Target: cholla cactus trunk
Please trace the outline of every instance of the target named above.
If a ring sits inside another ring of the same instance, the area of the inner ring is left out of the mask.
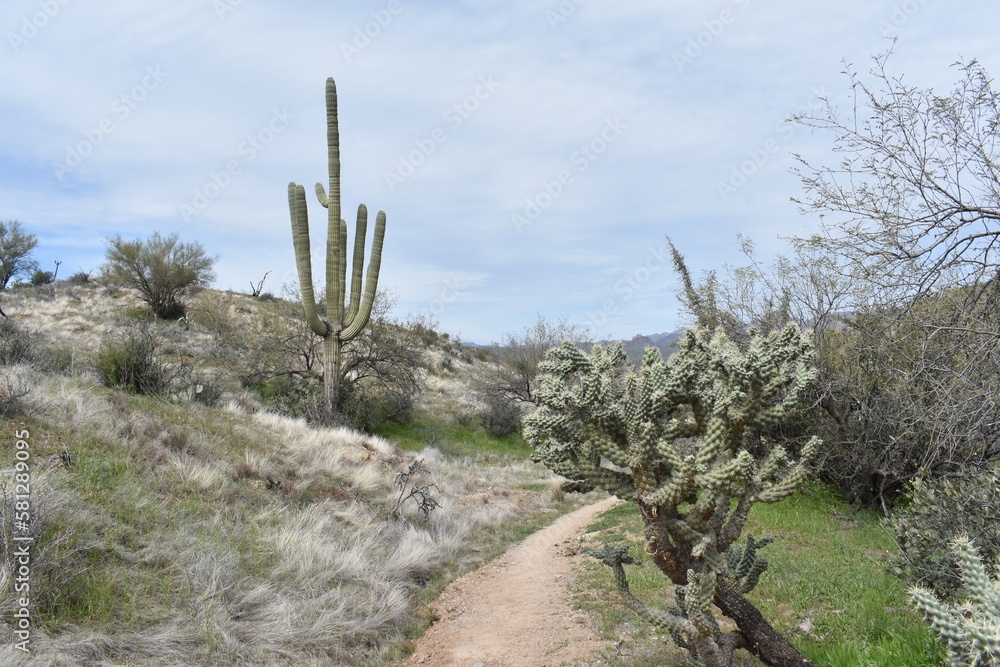
[[[797,490],[806,477],[806,465],[821,443],[814,437],[794,456],[778,443],[771,443],[767,456],[756,460],[746,447],[769,427],[782,422],[797,405],[801,391],[812,381],[810,337],[791,324],[783,330],[754,338],[744,354],[720,332],[689,331],[676,354],[664,362],[656,348],[647,349],[638,373],[633,373],[620,345],[592,350],[589,355],[568,343],[550,351],[542,367],[537,410],[525,420],[525,438],[536,448],[536,459],[567,479],[567,488],[577,490],[600,488],[639,505],[645,526],[646,550],[658,568],[677,586],[680,609],[670,628],[704,665],[724,667],[732,664],[734,650],[745,647],[768,664],[782,666],[813,664],[776,632],[744,595],[755,584],[767,563],[756,558],[756,549],[767,542],[748,541],[747,551],[733,550],[754,502],[778,502]],[[722,632],[715,621],[713,606],[737,622],[738,631]]]
[[[326,84],[329,196],[319,182],[315,188],[319,201],[328,211],[326,267],[326,290],[327,318],[322,320],[317,309],[313,285],[310,238],[304,186],[291,182],[288,187],[289,202],[295,251],[304,311],[311,329],[324,339],[324,390],[332,421],[338,420],[343,344],[356,338],[368,324],[376,292],[384,239],[386,217],[383,211],[378,212],[367,279],[363,281],[363,268],[367,227],[367,207],[362,203],[358,209],[349,300],[345,307],[347,265],[347,226],[341,216],[339,131],[336,87],[333,79],[329,77]]]

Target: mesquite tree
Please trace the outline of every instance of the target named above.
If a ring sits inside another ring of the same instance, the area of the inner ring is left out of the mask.
[[[831,167],[796,156],[802,166],[794,171],[801,179],[806,195],[795,200],[805,212],[829,215],[821,234],[802,240],[844,260],[849,271],[884,290],[883,298],[897,304],[956,285],[980,285],[996,280],[1000,266],[1000,181],[996,165],[1000,155],[1000,98],[986,69],[976,61],[955,63],[962,75],[950,93],[942,94],[916,86],[887,70],[891,49],[875,58],[868,77],[860,76],[849,64],[846,70],[853,100],[849,109],[840,112],[828,99],[820,112],[793,116],[796,122],[833,136],[836,161]],[[996,331],[973,328],[975,332],[997,337]]]
[[[659,622],[696,658],[710,667],[732,665],[733,651],[742,647],[775,667],[813,664],[776,631],[745,596],[765,565],[753,554],[747,559],[734,550],[754,502],[775,503],[795,492],[807,476],[805,466],[820,444],[814,437],[795,454],[761,436],[764,430],[785,418],[797,406],[801,392],[812,381],[810,336],[793,324],[765,336],[755,336],[744,353],[720,331],[713,335],[705,331],[688,331],[676,354],[664,361],[658,350],[649,347],[636,374],[619,344],[594,348],[588,355],[569,343],[551,350],[540,368],[544,373],[537,394],[538,409],[525,420],[525,437],[536,449],[536,459],[567,479],[566,489],[583,491],[598,488],[638,504],[645,526],[646,550],[658,568],[676,585],[680,607]],[[620,589],[628,590],[621,564],[629,562],[627,555],[608,550],[600,558],[615,570]],[[711,607],[735,621],[738,630],[721,631]],[[750,541],[750,552],[762,543]]]

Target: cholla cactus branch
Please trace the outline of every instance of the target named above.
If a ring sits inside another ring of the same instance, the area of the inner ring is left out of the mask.
[[[745,549],[734,544],[726,550],[726,579],[732,582],[737,591],[744,595],[752,591],[756,586],[761,576],[768,566],[768,561],[758,556],[757,551],[772,542],[773,538],[767,538],[757,541],[752,534],[748,534]]]
[[[771,665],[807,665],[812,664],[777,633],[742,595],[752,589],[767,564],[755,551],[767,541],[750,541],[729,576],[726,552],[739,538],[753,502],[779,502],[801,486],[820,443],[815,437],[795,452],[774,442],[764,460],[757,460],[745,447],[750,440],[761,438],[766,429],[788,418],[812,379],[810,335],[791,325],[779,331],[753,339],[745,353],[721,334],[689,330],[675,355],[665,361],[654,348],[647,349],[637,373],[633,371],[620,345],[596,346],[588,355],[569,343],[551,350],[540,368],[543,372],[536,397],[539,408],[524,421],[525,438],[535,447],[535,459],[569,480],[567,488],[584,489],[601,488],[640,505],[646,530],[646,549],[659,569],[676,584],[689,650],[707,665],[730,665],[734,648],[745,647]],[[739,626],[738,637],[719,631],[711,610],[716,606]]]
[[[1000,665],[1000,579],[991,580],[977,550],[966,536],[953,539],[949,546],[958,566],[965,588],[970,595],[969,601],[958,606],[944,604],[934,593],[925,588],[915,587],[910,590],[912,603],[921,611],[934,630],[947,645],[950,663],[954,667],[992,667]]]
[[[614,546],[606,543],[602,552],[587,548],[586,553],[603,562],[611,568],[614,575],[616,585],[622,596],[622,600],[632,611],[651,624],[669,631],[675,642],[682,648],[688,648],[688,643],[683,637],[691,632],[690,621],[678,608],[676,614],[668,613],[650,606],[643,602],[631,592],[623,564],[638,565],[639,561],[628,553],[628,547],[624,545]]]

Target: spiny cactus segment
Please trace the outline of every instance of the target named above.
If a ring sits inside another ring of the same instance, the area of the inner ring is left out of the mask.
[[[742,594],[747,594],[755,588],[761,575],[765,572],[769,564],[768,560],[758,556],[758,550],[773,542],[773,538],[764,538],[760,540],[756,540],[753,535],[748,533],[746,547],[742,548],[736,544],[730,546],[725,555],[727,567],[724,577]]]
[[[920,587],[910,588],[911,601],[924,616],[947,646],[950,664],[954,667],[991,667],[1000,666],[1000,578],[991,580],[977,549],[967,537],[961,536],[952,541],[949,547],[955,559],[966,590],[971,595],[963,605],[946,605],[930,590]]]

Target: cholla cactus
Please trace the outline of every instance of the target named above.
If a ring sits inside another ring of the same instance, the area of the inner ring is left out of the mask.
[[[820,444],[814,437],[795,456],[779,444],[761,441],[764,429],[785,420],[814,376],[808,365],[812,349],[809,335],[791,325],[766,336],[756,336],[744,354],[720,332],[689,331],[676,354],[665,362],[655,348],[648,348],[638,373],[633,373],[620,345],[594,348],[589,355],[568,343],[550,351],[542,368],[537,410],[525,420],[525,438],[536,448],[536,459],[569,480],[565,487],[574,490],[602,489],[639,504],[646,529],[646,551],[660,570],[682,589],[690,612],[694,610],[690,586],[695,585],[698,610],[707,601],[737,622],[738,632],[720,632],[711,613],[688,615],[687,649],[707,665],[731,665],[734,648],[745,647],[772,666],[811,664],[763,619],[742,593],[753,586],[767,562],[756,560],[757,543],[748,544],[749,556],[728,560],[725,553],[737,542],[754,502],[777,502],[796,491],[806,478],[806,465]],[[755,458],[746,446],[769,449],[763,458]]]
[[[943,604],[931,590],[920,587],[910,588],[911,600],[947,645],[950,663],[954,667],[1000,667],[1000,579],[991,580],[980,558],[978,550],[966,536],[953,539],[949,546],[957,562],[963,583],[970,597],[964,604],[956,606]]]
[[[649,606],[631,592],[624,568],[625,564],[638,565],[639,561],[629,554],[627,546],[605,544],[603,551],[587,549],[588,554],[603,562],[612,569],[616,584],[626,605],[647,622],[668,631],[676,645],[685,649],[691,649],[701,643],[704,647],[702,651],[711,650],[709,644],[713,635],[720,631],[713,613],[714,573],[710,572],[702,577],[692,571],[688,572],[689,584],[676,589],[677,604],[665,611]],[[767,568],[767,561],[757,557],[757,550],[770,543],[771,539],[756,541],[752,535],[748,535],[746,550],[734,545],[725,553],[729,567],[726,577],[739,583],[736,587],[741,593],[747,593],[754,588],[760,575]]]

